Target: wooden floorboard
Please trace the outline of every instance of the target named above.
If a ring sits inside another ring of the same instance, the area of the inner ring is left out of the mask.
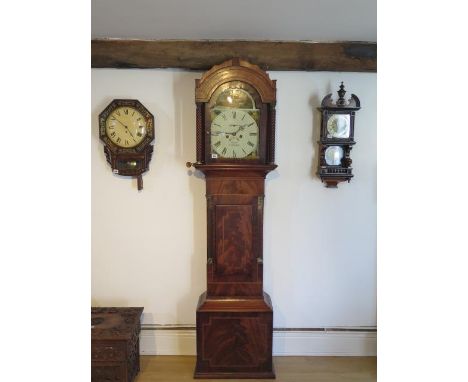
[[[274,357],[274,364],[277,382],[376,382],[376,357]],[[174,382],[197,381],[224,382],[237,380],[220,380],[216,379],[204,380],[194,380],[193,375],[196,359],[192,356],[141,356],[141,370],[135,382]],[[263,380],[249,379],[240,381],[267,381]]]

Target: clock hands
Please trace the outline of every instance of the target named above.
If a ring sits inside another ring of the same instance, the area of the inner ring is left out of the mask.
[[[229,135],[233,135],[235,136],[239,131],[244,130],[246,126],[249,126],[249,124],[239,125],[241,124],[231,124],[228,126],[233,127],[238,127],[238,129],[234,132],[227,132],[215,131],[211,131],[211,135],[220,135],[224,134]]]
[[[231,124],[228,126],[237,127],[235,126],[239,127],[239,128],[238,132],[240,129],[245,129],[245,127],[249,124],[242,124],[244,125],[236,124]]]
[[[247,123],[242,125],[238,124],[232,124],[229,126],[237,126],[239,127],[237,131],[234,134],[234,135],[240,131],[243,130],[245,130],[246,127],[249,127],[253,125],[255,123],[251,122],[253,123]]]
[[[236,136],[236,134],[240,131],[238,130],[235,132],[211,132],[211,135],[215,136],[224,135],[229,136],[227,135]]]
[[[136,141],[133,135],[130,131],[127,126],[125,126],[126,130],[130,135],[134,141],[135,143]]]
[[[238,128],[235,132],[231,133],[229,133],[235,137],[237,133],[239,133],[241,131],[245,130],[246,125],[247,126],[250,126],[251,124],[250,125],[248,124],[241,125],[237,124],[234,124],[229,126],[238,126]]]
[[[130,135],[134,141],[135,142],[137,142],[134,137],[133,135],[125,124],[123,124],[120,120],[115,117],[115,114],[114,116],[115,120],[121,124],[121,125],[125,127],[127,133],[130,134]]]
[[[123,124],[120,120],[115,117],[115,115],[112,117],[114,117],[116,121],[120,123],[120,124],[126,128],[127,128],[127,126]]]

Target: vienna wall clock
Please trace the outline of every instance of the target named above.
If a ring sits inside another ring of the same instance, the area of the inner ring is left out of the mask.
[[[322,114],[322,119],[319,145],[320,149],[320,158],[318,174],[327,187],[332,188],[336,188],[339,182],[348,181],[353,177],[352,171],[350,153],[352,148],[355,143],[354,138],[355,114],[360,108],[360,100],[356,95],[352,94],[350,99],[346,102],[345,95],[346,92],[342,81],[338,93],[339,97],[334,104],[331,93],[324,98],[319,109]]]

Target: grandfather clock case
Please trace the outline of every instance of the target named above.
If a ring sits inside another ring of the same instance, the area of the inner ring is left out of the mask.
[[[207,291],[200,296],[196,313],[197,329],[197,358],[194,378],[275,378],[272,360],[273,309],[269,295],[263,291],[263,224],[264,184],[266,175],[275,168],[274,159],[276,84],[264,71],[246,61],[234,58],[214,67],[196,81],[196,140],[197,162],[192,166],[204,173],[206,182],[207,219]],[[229,119],[218,132],[217,120],[221,121],[225,116]],[[232,108],[229,103],[234,101],[238,105]]]

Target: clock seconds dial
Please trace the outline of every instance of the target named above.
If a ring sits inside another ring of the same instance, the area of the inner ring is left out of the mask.
[[[215,153],[213,157],[219,156],[223,158],[244,158],[257,151],[258,145],[258,137],[259,129],[257,124],[250,114],[242,110],[225,110],[216,116],[211,125],[211,141],[212,153]]]
[[[126,148],[131,148],[136,146],[143,140],[147,133],[146,119],[143,116],[139,111],[133,108],[124,106],[116,109],[109,115],[106,121],[106,134],[112,142],[121,147]]]

